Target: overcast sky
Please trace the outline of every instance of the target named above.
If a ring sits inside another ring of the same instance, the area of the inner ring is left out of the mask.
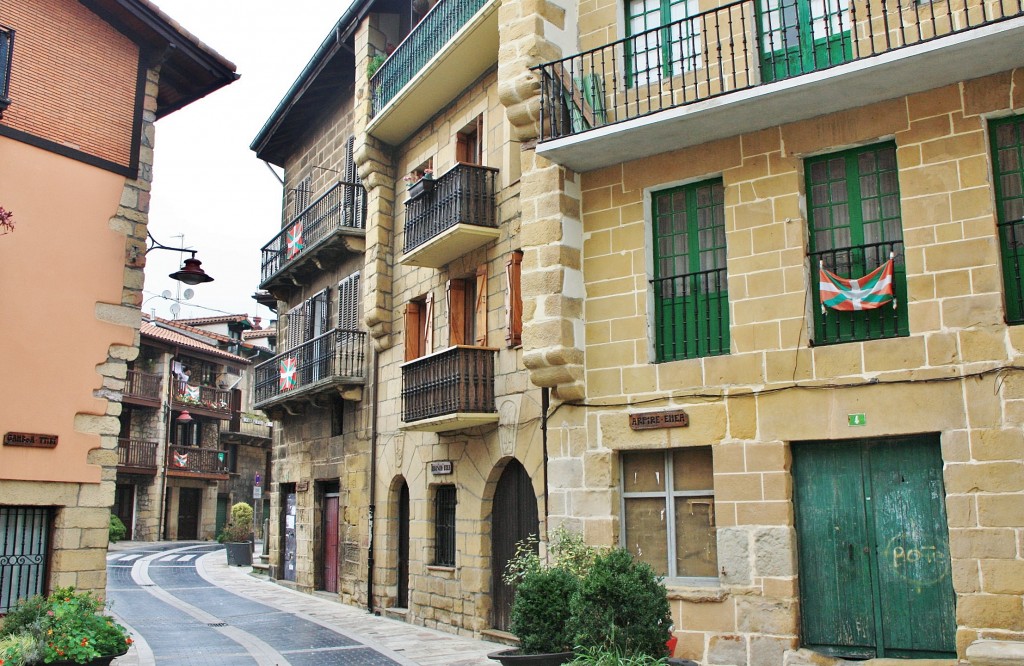
[[[170,318],[173,299],[181,292],[180,318],[218,315],[222,312],[243,313],[269,320],[273,313],[251,300],[260,279],[260,248],[280,230],[281,185],[248,146],[348,4],[348,0],[155,0],[157,5],[182,26],[236,65],[241,79],[157,122],[154,175],[149,227],[152,234],[161,244],[180,247],[184,233],[184,246],[198,250],[196,257],[216,281],[191,288],[195,294],[186,302],[183,297],[186,286],[167,277],[187,255],[154,249],[147,258],[144,311]],[[172,301],[160,296],[170,290]]]

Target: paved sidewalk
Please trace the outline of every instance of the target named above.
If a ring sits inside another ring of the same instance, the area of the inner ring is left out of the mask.
[[[227,567],[225,550],[218,550],[199,557],[196,566],[201,576],[213,584],[227,591],[291,614],[351,637],[368,646],[397,654],[415,664],[458,666],[497,666],[497,662],[487,659],[487,653],[507,648],[500,644],[456,635],[370,614],[364,610],[317,596],[305,594],[263,579],[250,576],[251,567]],[[153,666],[155,662],[151,652],[134,648],[114,662],[118,666]],[[122,542],[110,546],[110,553],[158,544],[138,542]],[[129,625],[130,618],[124,618]]]

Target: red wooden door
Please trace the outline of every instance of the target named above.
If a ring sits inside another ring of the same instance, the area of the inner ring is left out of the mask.
[[[323,507],[322,546],[322,559],[323,567],[321,579],[324,591],[337,593],[338,589],[339,539],[339,495],[335,493],[325,494]]]

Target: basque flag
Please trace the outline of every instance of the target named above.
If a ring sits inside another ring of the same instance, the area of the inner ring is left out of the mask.
[[[878,308],[891,301],[896,308],[893,287],[894,260],[891,253],[889,260],[864,277],[856,279],[844,279],[825,269],[822,262],[819,262],[820,284],[819,288],[822,313],[826,314],[826,308],[842,311],[858,311]]]

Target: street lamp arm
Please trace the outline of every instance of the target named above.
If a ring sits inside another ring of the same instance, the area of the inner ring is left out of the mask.
[[[196,250],[184,248],[171,247],[158,242],[147,229],[147,236],[150,243],[147,247],[145,255],[154,249],[175,251],[181,253],[189,253],[190,257],[184,260],[184,265],[177,271],[168,276],[173,279],[189,285],[195,285],[213,281],[212,277],[207,274],[201,267],[201,262],[195,258]]]

